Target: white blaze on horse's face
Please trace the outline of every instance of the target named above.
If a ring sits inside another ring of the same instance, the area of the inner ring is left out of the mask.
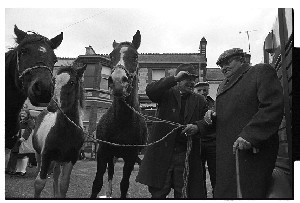
[[[70,79],[70,75],[67,73],[62,73],[58,75],[56,75],[55,81],[54,98],[57,102],[60,107],[61,107],[61,91],[63,87],[67,84]]]
[[[41,46],[40,46],[38,50],[41,52],[46,53],[47,51],[45,47]]]
[[[128,47],[122,47],[120,50],[120,59],[118,63],[117,62],[116,66],[120,66],[118,65],[125,67],[124,57],[125,53],[128,49]]]

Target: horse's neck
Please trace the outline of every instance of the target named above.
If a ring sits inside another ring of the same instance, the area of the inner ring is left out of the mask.
[[[25,97],[25,95],[21,92],[20,87],[20,85],[18,79],[19,73],[17,67],[17,57],[15,51],[10,51],[5,54],[5,87],[6,91],[9,91],[9,95],[11,95],[15,97],[19,97],[21,96]]]
[[[58,114],[62,116],[67,116],[70,120],[77,124],[80,124],[81,120],[82,113],[82,109],[79,104],[79,102],[80,101],[76,100],[73,105],[66,110],[63,110],[63,114],[58,108],[57,111],[61,113]]]

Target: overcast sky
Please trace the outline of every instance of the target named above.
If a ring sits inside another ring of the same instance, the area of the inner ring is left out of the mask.
[[[91,45],[98,54],[109,54],[112,50],[112,44],[113,40],[119,41],[131,41],[136,30],[140,30],[142,38],[139,53],[197,53],[199,50],[199,43],[202,37],[205,37],[207,41],[207,53],[208,67],[217,67],[215,63],[218,57],[224,50],[235,47],[239,47],[248,52],[248,41],[246,31],[249,31],[252,60],[253,64],[262,62],[262,55],[263,42],[266,36],[271,29],[277,13],[278,8],[251,8],[245,9],[229,7],[223,8],[206,7],[199,3],[195,3],[183,8],[177,7],[148,8],[95,8],[91,9],[83,8],[62,8],[58,9],[42,8],[5,8],[5,50],[15,45],[14,40],[15,36],[13,30],[15,24],[24,31],[35,31],[49,38],[56,37],[60,32],[64,32],[64,38],[62,44],[55,52],[58,57],[76,57],[85,53],[85,47]]]

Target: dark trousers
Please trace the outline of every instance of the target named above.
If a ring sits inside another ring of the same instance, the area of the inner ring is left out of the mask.
[[[7,166],[6,171],[11,172],[15,172],[16,170],[16,166],[18,157],[18,153],[16,152],[12,152],[11,151],[10,156]]]
[[[174,190],[174,198],[181,198],[182,194],[182,190],[184,183],[183,179],[183,175],[185,164],[185,162],[186,152],[184,151],[185,152],[173,153],[172,160],[166,175],[165,180],[164,186],[161,188],[156,188],[149,186],[148,189],[152,196],[152,198],[166,198],[166,197],[170,192],[172,187]]]
[[[206,164],[205,164],[207,161],[208,170],[213,191],[212,191],[214,195],[214,191],[216,183],[216,140],[213,140],[209,141],[201,142],[201,156],[203,171],[203,179],[206,180]],[[206,185],[205,183],[205,191],[206,193],[204,194],[207,194],[207,190]]]

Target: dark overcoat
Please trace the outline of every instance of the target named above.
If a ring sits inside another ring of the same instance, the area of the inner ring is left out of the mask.
[[[216,121],[217,139],[216,160],[217,168],[215,197],[223,199],[228,198],[232,199],[237,197],[236,171],[235,164],[235,157],[233,154],[233,145],[237,138],[241,137],[248,141],[256,148],[260,151],[254,154],[252,150],[240,150],[239,154],[240,176],[241,187],[243,198],[264,198],[266,194],[267,186],[271,176],[275,163],[278,151],[278,129],[283,117],[283,91],[274,68],[266,64],[259,64],[252,67],[245,63],[229,80],[224,87],[224,80],[219,88],[216,100],[216,105],[217,117]]]
[[[162,188],[164,184],[168,168],[171,160],[174,147],[176,132],[174,132],[162,141],[154,145],[147,147],[136,181],[146,185],[158,188]],[[158,103],[157,117],[162,119],[179,123],[180,119],[181,98],[180,91],[175,87],[176,83],[174,76],[169,76],[155,82],[150,83],[146,88],[146,92],[151,101]],[[200,156],[200,134],[199,134],[193,136],[192,143],[192,147],[189,159],[189,175],[187,191],[188,195],[188,198],[205,198],[204,189],[204,182],[202,176],[202,167]],[[204,121],[202,120],[207,110],[207,104],[203,96],[193,93],[188,98],[186,102],[184,118],[184,124],[197,124],[198,128],[204,128]],[[158,140],[173,130],[176,127],[171,125],[163,123],[157,123],[153,125],[153,130],[148,141],[150,143]]]

